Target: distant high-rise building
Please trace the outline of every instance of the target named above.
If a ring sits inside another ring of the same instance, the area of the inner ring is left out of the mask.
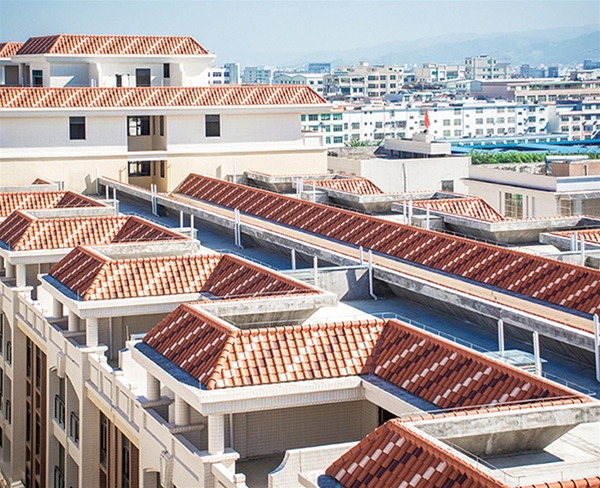
[[[557,66],[549,66],[547,70],[547,77],[550,78],[555,78],[559,77],[559,71]]]
[[[488,55],[477,55],[479,56],[465,58],[465,77],[469,79],[488,80],[493,80],[510,79],[510,62],[507,60],[501,60]]]
[[[600,61],[584,60],[583,69],[587,70],[592,69],[600,69]]]
[[[226,75],[228,72],[229,82],[231,84],[241,84],[241,71],[239,63],[226,63],[224,66],[226,70]]]
[[[243,72],[243,83],[251,83],[268,84],[272,82],[273,76],[273,72],[271,69],[258,67],[246,67]]]
[[[308,71],[312,73],[330,73],[331,71],[331,64],[329,63],[309,63],[308,66]]]

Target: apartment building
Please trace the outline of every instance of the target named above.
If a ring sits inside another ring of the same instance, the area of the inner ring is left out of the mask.
[[[23,43],[15,42],[4,42],[0,44],[0,85],[6,85],[10,86],[19,84],[19,69],[18,64],[12,61],[11,57],[22,47]]]
[[[322,95],[324,94],[324,81],[325,73],[277,73],[274,77],[274,83],[279,84],[284,84],[307,85],[309,86],[318,93]]]
[[[551,130],[557,132],[568,134],[570,140],[585,140],[596,139],[600,137],[600,97],[588,98],[577,102],[560,104],[556,106],[556,114]]]
[[[465,58],[465,76],[467,79],[486,80],[505,80],[510,78],[511,69],[510,62],[506,60],[487,55],[479,55],[477,56]]]
[[[466,77],[465,72],[465,65],[451,65],[432,63],[425,63],[420,67],[415,67],[414,69],[415,83],[420,83],[424,82],[429,83],[441,83],[453,80],[463,79]]]
[[[554,79],[520,80],[492,81],[480,81],[471,85],[472,95],[477,96],[495,98],[499,97],[519,103],[536,103],[546,105],[553,105],[560,101],[579,100],[587,98],[600,96],[600,80],[564,80],[556,78]]]
[[[547,134],[550,115],[549,107],[517,103],[502,100],[484,101],[465,99],[467,100],[390,103],[346,104],[329,114],[302,115],[302,123],[305,130],[324,133],[326,145],[337,146],[356,142],[376,143],[386,138],[411,138],[416,134],[425,131],[425,114],[428,113],[430,124],[428,133],[439,139],[448,139],[470,137],[512,136],[530,134]]]
[[[243,83],[270,84],[273,82],[273,76],[274,74],[272,69],[265,67],[245,67],[243,71],[243,75],[242,77]]]
[[[397,66],[370,66],[368,62],[364,62],[359,65],[339,68],[333,73],[324,78],[325,86],[325,92],[327,96],[339,95],[350,98],[379,97],[400,92],[404,84],[404,68]]]

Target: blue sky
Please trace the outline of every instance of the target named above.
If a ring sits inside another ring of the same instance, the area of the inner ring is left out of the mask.
[[[564,27],[574,29],[581,25],[600,24],[600,2],[584,0],[471,0],[399,0],[391,1],[367,0],[357,1],[335,0],[316,1],[190,0],[103,0],[54,1],[0,0],[0,40],[25,41],[29,36],[59,33],[86,34],[191,35],[217,56],[217,63],[236,61],[243,65],[272,64],[294,59],[306,53],[371,46],[398,40],[411,40],[440,35],[466,33],[488,34]]]

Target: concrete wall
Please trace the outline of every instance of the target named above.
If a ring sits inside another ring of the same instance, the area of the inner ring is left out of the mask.
[[[243,413],[234,415],[234,449],[240,453],[241,458],[245,458],[283,452],[290,449],[360,440],[378,426],[378,407],[366,401],[355,401],[342,403]]]
[[[452,180],[454,184],[454,191],[460,193],[466,193],[468,189],[461,180],[469,175],[470,157],[460,157],[413,159],[382,159],[378,158],[362,160],[355,160],[332,157],[328,157],[328,169],[334,171],[341,171],[365,177],[369,179],[386,192],[394,193],[406,191],[427,190],[441,190],[441,180]]]

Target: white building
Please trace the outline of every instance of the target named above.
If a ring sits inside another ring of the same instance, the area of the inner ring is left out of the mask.
[[[550,129],[553,132],[559,132],[562,134],[568,134],[570,140],[582,140],[597,139],[600,135],[600,96],[593,98],[587,98],[580,101],[562,105],[556,105],[555,110],[555,117],[552,118],[552,123]]]
[[[465,78],[465,65],[451,65],[432,63],[424,63],[422,67],[415,67],[414,70],[415,82],[418,83],[422,82],[439,83],[458,79]]]
[[[325,73],[279,73],[274,76],[273,82],[277,84],[284,84],[307,85],[309,86],[318,93],[322,95],[324,94],[324,81]]]
[[[15,42],[5,42],[0,44],[0,85],[19,85],[19,68],[17,64],[11,60],[11,57],[22,47],[23,43]]]
[[[269,84],[273,82],[273,70],[269,68],[265,67],[245,67],[243,73],[243,83]]]
[[[465,77],[469,79],[486,80],[491,80],[510,79],[510,61],[500,59],[487,55],[479,55],[477,56],[465,58]]]
[[[71,35],[58,34],[50,36],[32,37],[11,57],[11,61],[19,65],[19,81],[22,86],[63,87],[137,87],[160,86],[200,86],[207,85],[205,71],[215,57],[191,37],[159,36],[105,36]]]
[[[329,96],[340,95],[350,98],[379,97],[389,94],[395,94],[402,90],[404,82],[404,68],[397,66],[371,66],[366,61],[357,66],[339,68],[332,74],[325,77],[326,93]]]

